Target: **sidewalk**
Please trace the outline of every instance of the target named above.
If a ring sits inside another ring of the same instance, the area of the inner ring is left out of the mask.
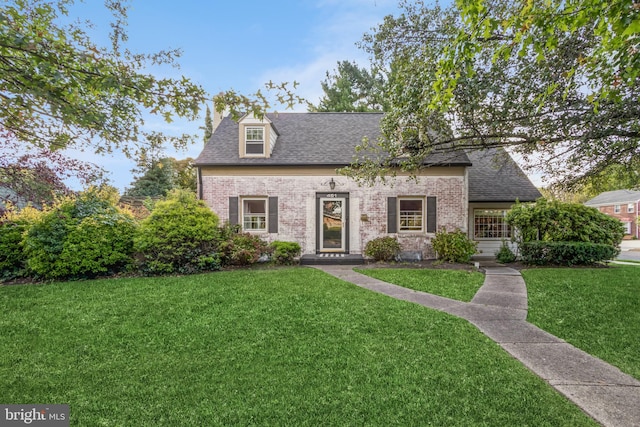
[[[412,302],[466,319],[528,368],[577,405],[602,425],[623,427],[640,426],[640,381],[623,373],[617,368],[576,348],[560,339],[527,322],[527,293],[525,283],[518,271],[507,267],[488,267],[483,285],[470,303],[466,303],[393,285],[355,272],[350,266],[337,266],[326,265],[313,267],[361,287],[399,299]]]

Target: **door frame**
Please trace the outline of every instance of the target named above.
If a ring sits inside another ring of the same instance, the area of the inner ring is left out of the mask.
[[[322,193],[316,193],[316,254],[325,253],[349,253],[349,226],[350,220],[349,193],[326,192]],[[343,226],[342,230],[343,236],[342,241],[343,247],[339,249],[322,249],[323,218],[321,210],[323,200],[344,200],[343,217],[342,215]]]

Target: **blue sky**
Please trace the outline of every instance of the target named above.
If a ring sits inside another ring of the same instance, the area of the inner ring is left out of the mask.
[[[276,82],[296,80],[301,83],[297,93],[316,103],[322,93],[320,82],[324,79],[326,71],[334,69],[339,60],[354,60],[361,65],[368,65],[367,54],[356,46],[364,34],[383,21],[384,16],[398,13],[398,0],[331,0],[267,1],[247,0],[240,2],[212,0],[131,0],[128,21],[129,48],[134,51],[148,53],[171,48],[180,48],[184,53],[179,60],[180,70],[159,70],[177,76],[184,75],[201,85],[211,94],[230,89],[249,94],[261,88],[269,80]],[[99,164],[109,171],[112,184],[122,191],[133,179],[131,172],[134,163],[117,154],[110,157],[97,157],[87,153],[72,153]],[[95,40],[107,42],[109,16],[101,0],[85,0],[84,4],[73,6],[72,17],[91,20],[95,26]],[[168,125],[157,121],[150,121],[146,124],[151,129],[177,133],[203,134],[198,128],[205,122],[203,118],[197,122],[178,121]],[[168,151],[168,155],[180,158],[197,156],[203,145],[197,144],[182,152]]]

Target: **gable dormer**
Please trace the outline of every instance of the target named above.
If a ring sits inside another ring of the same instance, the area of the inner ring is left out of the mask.
[[[269,158],[275,146],[277,140],[278,134],[270,119],[265,115],[263,119],[259,119],[250,114],[243,117],[239,122],[239,154],[240,158]]]

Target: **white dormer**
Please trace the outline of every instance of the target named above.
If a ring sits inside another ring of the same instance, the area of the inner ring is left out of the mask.
[[[278,134],[270,119],[264,115],[264,119],[259,119],[250,114],[243,117],[239,122],[239,156],[242,158],[269,158],[275,146]]]

